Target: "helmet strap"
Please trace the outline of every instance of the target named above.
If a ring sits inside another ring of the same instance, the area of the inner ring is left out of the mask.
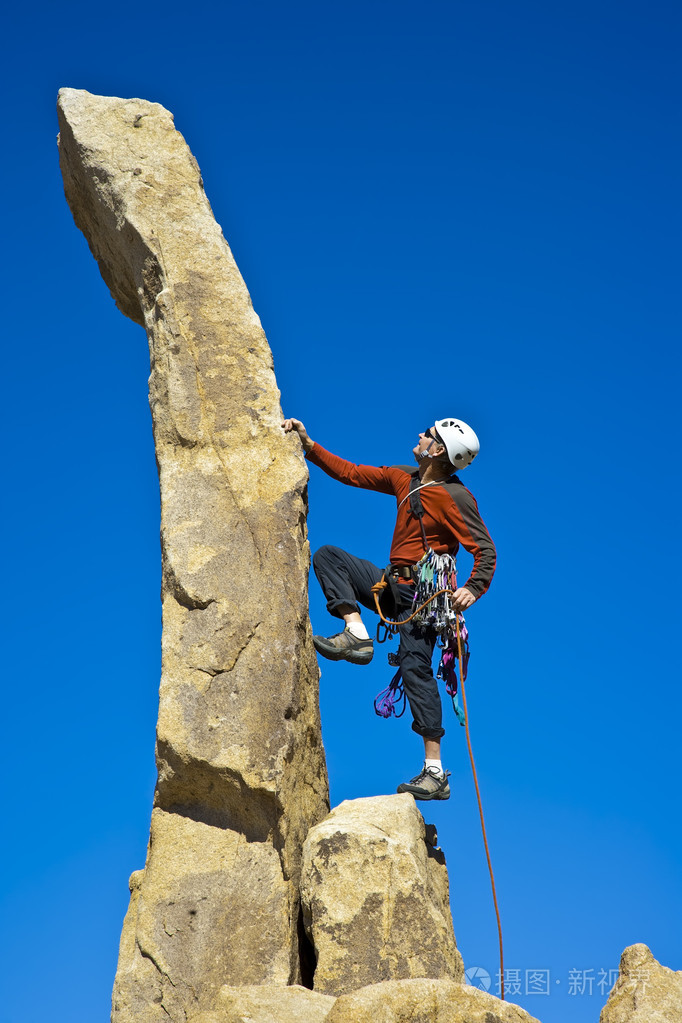
[[[435,457],[429,453],[430,448],[432,447],[436,440],[431,439],[429,444],[425,450],[418,456],[420,461],[429,458]]]

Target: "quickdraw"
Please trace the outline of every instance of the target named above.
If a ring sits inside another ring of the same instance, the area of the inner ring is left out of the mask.
[[[417,577],[413,604],[417,609],[414,617],[415,623],[421,626],[433,628],[439,637],[453,630],[456,614],[451,602],[451,597],[457,588],[456,575],[456,562],[453,556],[447,553],[439,555],[429,547],[416,567]]]

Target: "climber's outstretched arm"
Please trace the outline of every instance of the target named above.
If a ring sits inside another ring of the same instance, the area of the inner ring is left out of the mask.
[[[332,478],[347,485],[394,495],[396,491],[395,475],[405,477],[404,471],[395,467],[380,467],[355,464],[330,453],[309,437],[302,422],[295,419],[287,419],[281,424],[285,432],[297,432],[309,463],[316,465]]]

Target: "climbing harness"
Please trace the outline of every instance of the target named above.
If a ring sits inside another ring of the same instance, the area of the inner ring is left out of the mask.
[[[440,555],[427,546],[426,553],[413,569],[408,569],[409,574],[398,571],[405,578],[414,578],[416,584],[410,615],[401,619],[389,619],[383,614],[380,603],[380,594],[388,585],[384,571],[381,581],[371,587],[380,621],[377,628],[377,641],[383,642],[410,621],[422,629],[434,630],[442,652],[436,677],[444,681],[447,693],[451,697],[455,714],[460,724],[465,725],[464,715],[458,700],[458,679],[455,663],[459,658],[455,623],[457,623],[462,642],[462,658],[460,662],[460,674],[465,680],[469,657],[468,633],[463,615],[456,612],[452,603],[452,597],[457,588],[455,558],[448,553]],[[400,668],[388,687],[377,696],[374,703],[376,713],[381,717],[401,716],[405,708],[405,696]],[[395,655],[389,654],[389,659],[399,668],[399,663]],[[382,626],[386,632],[381,637]]]
[[[458,683],[454,663],[458,656],[454,624],[458,617],[464,641],[465,660],[462,665],[464,678],[469,657],[468,636],[463,615],[458,616],[452,604],[452,596],[457,588],[455,558],[449,554],[438,555],[428,547],[426,553],[413,569],[408,569],[409,575],[401,573],[404,578],[414,578],[416,583],[411,612],[408,617],[398,620],[389,619],[383,614],[380,603],[380,594],[388,585],[384,571],[381,581],[372,587],[375,603],[380,619],[377,630],[377,641],[383,642],[411,620],[422,629],[431,629],[435,632],[442,651],[437,677],[446,681],[446,690],[452,699],[456,715],[460,723],[464,724],[461,709],[456,701]],[[386,690],[379,694],[375,701],[375,711],[382,716],[397,715],[394,706],[399,697],[403,697],[399,671]],[[382,638],[381,631],[382,626],[385,631]]]
[[[457,589],[456,564],[455,557],[449,554],[439,555],[429,547],[423,522],[423,508],[413,479],[409,495],[412,512],[419,520],[426,553],[410,573],[416,582],[411,613],[400,620],[385,618],[380,605],[380,595],[389,585],[386,575],[392,571],[392,567],[383,572],[381,580],[371,588],[380,620],[377,629],[377,639],[380,643],[397,634],[400,629],[413,620],[420,628],[434,630],[442,650],[437,678],[444,680],[458,720],[465,728],[467,747],[473,775],[498,931],[501,987],[501,999],[505,999],[503,942],[500,916],[479,786],[470,735],[465,686],[470,653],[468,632],[463,615],[452,607],[452,598]],[[406,697],[397,656],[389,652],[389,663],[398,667],[398,671],[387,688],[375,698],[374,705],[377,714],[385,718],[403,716],[406,704]],[[461,708],[457,698],[460,687],[462,698]],[[385,630],[383,638],[379,637],[382,626]],[[459,679],[456,667],[456,661],[459,665]]]

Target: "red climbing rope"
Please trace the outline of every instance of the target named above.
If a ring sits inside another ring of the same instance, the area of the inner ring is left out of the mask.
[[[469,718],[465,691],[464,674],[461,669],[463,652],[458,616],[455,620],[460,670],[460,677],[467,744],[477,798],[483,838],[491,883],[492,893],[498,929],[500,966],[501,1000],[505,1000],[503,943],[501,923],[492,864],[488,844],[482,803],[473,753],[469,728]]]

